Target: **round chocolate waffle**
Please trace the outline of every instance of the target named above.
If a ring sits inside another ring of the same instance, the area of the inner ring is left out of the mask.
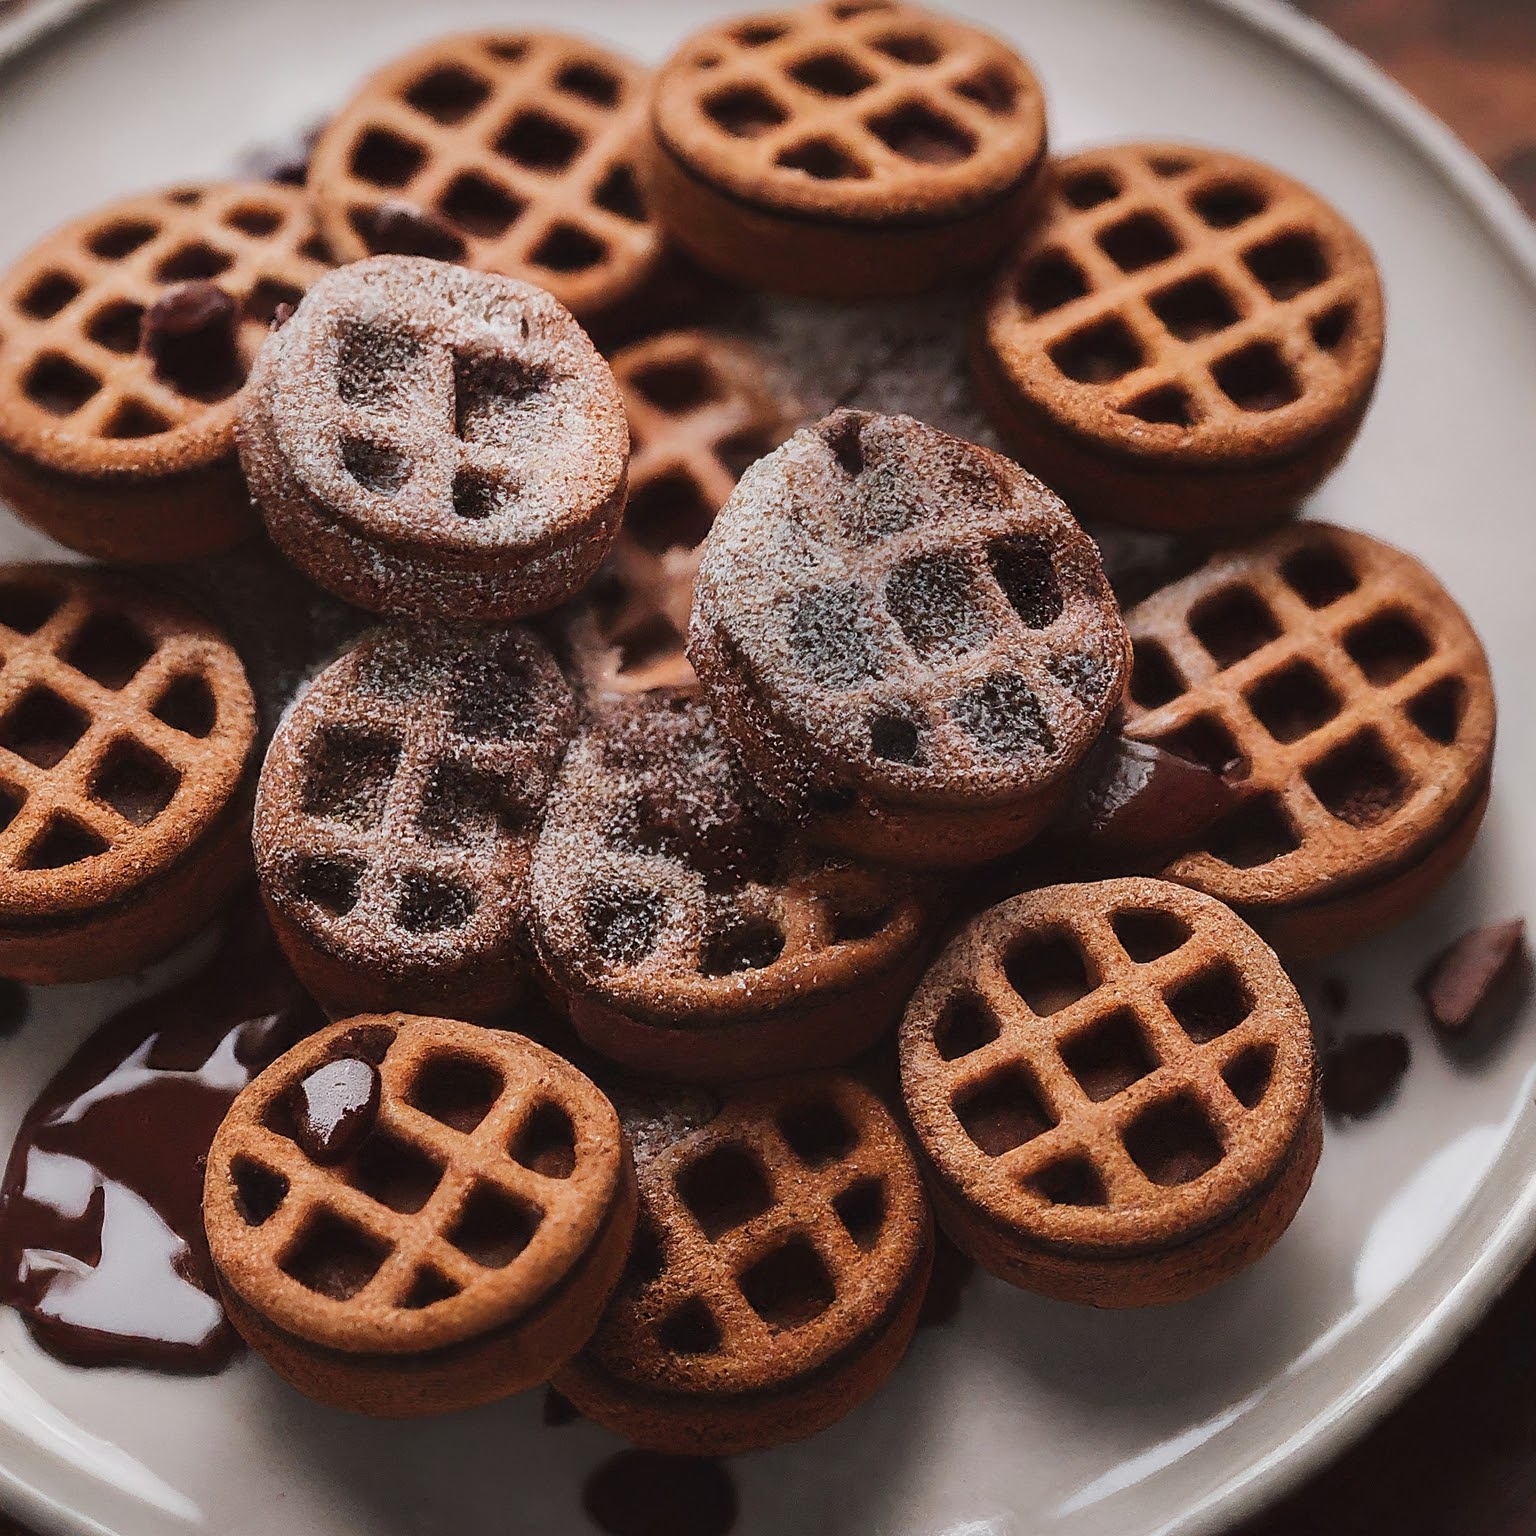
[[[267,340],[253,375],[240,425],[241,461],[275,544],[319,585],[364,608],[401,617],[511,619],[552,607],[577,591],[598,567],[617,529],[624,504],[628,442],[622,401],[609,369],[567,310],[531,284],[420,258],[378,256],[342,269],[318,283],[292,317]]]
[[[34,982],[88,981],[131,971],[166,952],[198,927],[248,873],[249,786],[257,723],[254,701],[243,667],[225,636],[192,608],[131,579],[74,565],[0,566],[0,935],[0,974]]]
[[[901,1036],[902,1087],[908,1115],[930,1169],[936,1208],[949,1236],[1002,1279],[1059,1298],[1112,1307],[1167,1302],[1197,1294],[1262,1256],[1285,1230],[1311,1182],[1323,1134],[1317,1068],[1307,1010],[1270,948],[1230,910],[1208,896],[1153,878],[1048,887],[1006,901],[970,922],[931,969],[910,1003]]]
[[[1163,873],[1233,905],[1286,954],[1317,954],[1346,946],[1402,919],[1423,902],[1465,856],[1486,806],[1495,730],[1495,702],[1486,656],[1468,620],[1438,581],[1412,557],[1365,534],[1305,521],[1212,561],[1132,608],[1127,620],[1137,652],[1126,732],[1222,772],[1242,797],[1239,806],[1211,829],[1201,848],[1174,861]]]
[[[913,292],[990,263],[1027,219],[1042,180],[1046,139],[1044,96],[1028,65],[1001,41],[978,29],[910,6],[879,0],[855,5],[834,3],[740,18],[697,34],[661,69],[653,96],[651,173],[660,215],[670,236],[709,266],[747,284],[831,297],[855,298]]]
[[[748,773],[770,794],[810,813],[816,834],[870,858],[942,867],[993,858],[1024,844],[1062,802],[1072,772],[1119,702],[1128,668],[1128,641],[1093,545],[1055,496],[1014,463],[906,417],[839,410],[750,469],[715,523],[697,579],[688,653]]]
[[[634,1226],[635,1194],[629,1151],[613,1108],[587,1078],[557,1055],[516,1034],[399,1013],[343,1020],[291,1049],[240,1093],[214,1138],[207,1165],[203,1218],[230,1320],[289,1383],[319,1401],[381,1417],[450,1411],[507,1396],[544,1379],[588,1339],[625,1260]],[[348,1100],[349,1121],[335,1120],[345,1144],[316,1142],[312,1109],[338,1064],[372,1090]]]
[[[573,1026],[589,1045],[635,1070],[687,1080],[726,1080],[836,1064],[862,1052],[894,1023],[920,968],[930,912],[929,894],[901,875],[860,868],[810,851],[743,779],[705,703],[693,693],[662,691],[613,702],[595,726],[572,746],[546,809],[531,878],[535,941],[546,967],[568,998]]]
[[[390,64],[369,79],[323,131],[312,153],[309,183],[328,240],[342,261],[387,253],[427,256],[533,281],[585,318],[633,295],[657,264],[661,244],[638,183],[634,155],[646,102],[646,73],[627,59],[584,40],[538,31],[498,31],[441,38]]]
[[[1321,197],[1265,165],[1230,154],[1172,144],[1130,144],[1073,155],[1055,165],[1048,207],[996,279],[976,352],[977,385],[998,428],[1020,459],[1065,496],[1077,512],[1160,530],[1249,530],[1289,514],[1338,462],[1355,436],[1373,392],[1383,349],[1384,307],[1373,257],[1359,234]]]
[[[295,304],[329,264],[302,193],[275,185],[234,183],[180,187],[119,202],[67,225],[29,252],[0,281],[0,493],[21,516],[69,546],[104,559],[142,562],[184,559],[215,552],[252,533],[256,526],[234,454],[234,422],[245,376],[280,305]]]
[[[522,984],[528,869],[540,811],[575,723],[575,705],[554,660],[527,630],[437,626],[377,631],[318,675],[287,715],[272,742],[258,788],[254,838],[258,873],[275,929],[301,979],[334,1014],[402,1006],[471,1019],[493,1017],[513,1000]]]
[[[579,672],[598,693],[623,694],[694,682],[684,649],[694,578],[708,529],[746,467],[781,443],[795,422],[796,409],[770,387],[771,371],[765,359],[745,344],[701,331],[675,331],[637,342],[614,355],[611,365],[623,395],[630,431],[629,495],[621,528],[604,566],[565,616],[564,629]]]
[[[701,1092],[633,1084],[612,1094],[635,1150],[642,1213],[625,1275],[589,1345],[556,1378],[556,1385],[586,1416],[643,1446],[684,1455],[726,1455],[802,1439],[830,1425],[871,1394],[897,1364],[912,1335],[932,1260],[932,1230],[920,1178],[901,1132],[876,1095],[849,1077],[830,1075],[787,1079],[720,1098]]]

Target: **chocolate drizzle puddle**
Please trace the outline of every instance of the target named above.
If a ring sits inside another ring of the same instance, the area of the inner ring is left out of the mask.
[[[287,1046],[324,1023],[323,1015],[292,978],[255,903],[231,917],[223,944],[208,965],[189,980],[121,1010],[93,1033],[43,1091],[20,1126],[0,1193],[0,1300],[18,1309],[37,1343],[56,1357],[75,1365],[137,1365],[181,1373],[215,1372],[233,1356],[239,1344],[219,1305],[201,1220],[202,1167],[215,1130],[240,1088]]]

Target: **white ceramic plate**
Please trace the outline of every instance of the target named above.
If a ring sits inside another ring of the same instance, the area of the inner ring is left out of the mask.
[[[1123,136],[1191,137],[1258,154],[1316,185],[1356,218],[1382,257],[1391,306],[1387,370],[1357,450],[1317,500],[1318,513],[1383,534],[1422,555],[1470,610],[1490,648],[1504,709],[1498,791],[1476,855],[1448,892],[1410,928],[1333,968],[1351,985],[1345,1029],[1406,1029],[1415,1060],[1398,1103],[1373,1121],[1330,1134],[1316,1186],[1292,1230],[1255,1270],[1204,1300],[1153,1314],[1105,1315],[1041,1301],[978,1279],[956,1324],[920,1334],[908,1362],[876,1400],[810,1445],[738,1461],[742,1536],[809,1530],[821,1536],[1119,1536],[1212,1530],[1271,1496],[1358,1435],[1459,1339],[1528,1251],[1536,1228],[1536,1031],[1526,1022],[1475,1068],[1450,1064],[1423,1029],[1408,983],[1430,950],[1472,923],[1536,910],[1536,797],[1517,789],[1536,774],[1528,667],[1535,649],[1536,239],[1505,196],[1444,131],[1322,30],[1250,0],[969,0],[958,7],[1019,40],[1047,80],[1059,145]],[[194,1381],[64,1368],[37,1352],[9,1313],[0,1322],[0,1498],[45,1531],[296,1536],[499,1531],[582,1532],[581,1481],[618,1444],[593,1426],[541,1429],[538,1395],[439,1423],[371,1426],[305,1403],[249,1359],[218,1378]],[[0,261],[75,212],[139,185],[225,171],[242,150],[320,116],[366,69],[422,36],[463,24],[539,22],[584,30],[652,59],[725,7],[716,0],[262,0],[134,0],[87,19],[0,76]],[[39,996],[23,1034],[0,1045],[0,1135],[7,1139],[30,1096],[92,1023],[133,988],[125,984]],[[43,541],[3,525],[0,553],[34,552]]]

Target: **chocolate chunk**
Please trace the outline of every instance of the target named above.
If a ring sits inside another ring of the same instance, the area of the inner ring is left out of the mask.
[[[631,1450],[610,1457],[587,1477],[582,1503],[590,1519],[609,1536],[726,1536],[736,1522],[738,1507],[736,1491],[728,1470],[718,1461]]]
[[[296,1143],[315,1162],[324,1165],[340,1163],[370,1134],[379,1106],[381,1083],[375,1067],[356,1058],[340,1058],[319,1067],[297,1084],[292,1093]]]
[[[547,1427],[563,1427],[578,1421],[581,1417],[580,1412],[561,1394],[552,1387],[546,1387],[542,1409],[542,1423]]]
[[[1238,794],[1219,773],[1175,755],[1154,744],[1112,733],[1107,736],[1095,747],[1078,778],[1063,832],[1084,839],[1091,858],[1118,867],[1156,865],[1195,847],[1202,836],[1238,803]]]
[[[181,393],[193,399],[213,400],[233,393],[244,379],[236,345],[239,312],[234,298],[214,282],[196,280],[170,286],[146,312],[140,325],[140,350],[153,360],[157,375]]]
[[[1436,956],[1414,985],[1433,1024],[1446,1034],[1465,1035],[1510,1004],[1529,963],[1523,918],[1506,923],[1486,926],[1465,934]]]
[[[410,255],[452,262],[463,260],[466,250],[463,240],[447,221],[418,205],[398,200],[388,200],[360,210],[354,217],[359,231],[372,253]]]
[[[1322,1098],[1325,1110],[1334,1118],[1357,1119],[1371,1115],[1383,1106],[1396,1090],[1409,1065],[1410,1051],[1407,1040],[1395,1031],[1350,1036],[1328,1050],[1323,1057]]]

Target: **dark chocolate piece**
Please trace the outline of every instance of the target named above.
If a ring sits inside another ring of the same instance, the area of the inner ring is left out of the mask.
[[[1464,934],[1434,958],[1414,984],[1433,1025],[1445,1033],[1459,1036],[1469,1033],[1509,1003],[1529,962],[1524,919],[1486,926]]]
[[[346,1057],[322,1064],[294,1087],[292,1097],[296,1144],[316,1163],[330,1166],[342,1162],[366,1140],[373,1127],[380,1102],[381,1084],[377,1069],[367,1061]]]
[[[1351,1035],[1328,1049],[1323,1057],[1322,1100],[1326,1112],[1335,1118],[1354,1119],[1364,1118],[1378,1111],[1395,1092],[1409,1065],[1410,1049],[1407,1040],[1396,1032]]]

